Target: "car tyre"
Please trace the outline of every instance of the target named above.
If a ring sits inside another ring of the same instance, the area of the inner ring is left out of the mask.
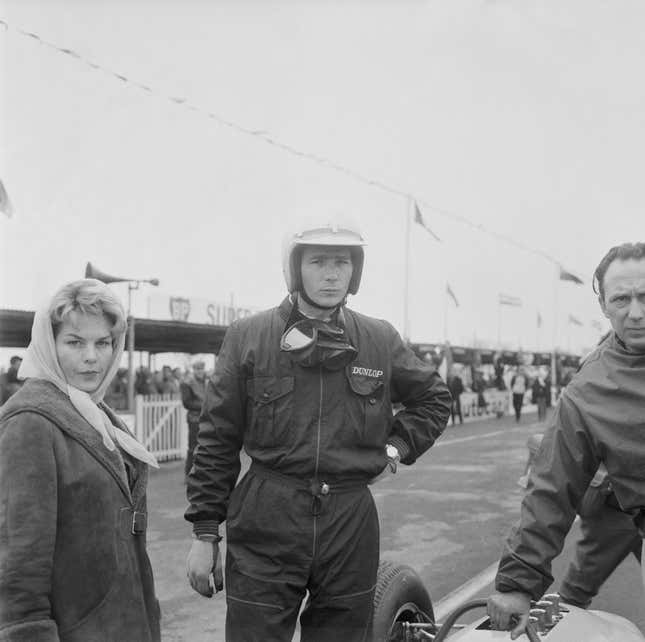
[[[418,574],[410,566],[395,564],[388,561],[380,561],[375,591],[372,636],[373,642],[395,642],[405,639],[401,622],[434,622],[434,614],[430,596]]]

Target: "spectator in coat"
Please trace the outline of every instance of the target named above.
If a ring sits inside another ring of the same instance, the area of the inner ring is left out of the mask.
[[[10,365],[6,372],[2,377],[2,382],[0,388],[0,404],[5,402],[23,385],[23,380],[19,379],[18,373],[22,358],[18,356],[12,356],[10,360]]]
[[[205,362],[202,360],[198,360],[193,363],[192,370],[193,370],[192,377],[185,382],[181,384],[181,392],[183,404],[187,411],[188,437],[188,448],[185,463],[185,474],[187,475],[191,470],[193,458],[193,451],[197,443],[197,437],[199,429],[199,419],[205,396],[206,382]]]
[[[170,366],[164,365],[162,368],[161,376],[157,388],[157,392],[160,394],[177,394],[180,392],[179,383],[175,378],[172,370]]]
[[[545,376],[543,371],[540,371],[535,379],[534,379],[531,390],[532,394],[531,399],[532,403],[537,405],[538,415],[538,421],[540,422],[544,421],[546,417],[546,413],[548,393],[548,388],[546,382]]]
[[[143,395],[150,395],[157,394],[157,388],[155,384],[153,375],[148,368],[141,366],[137,372],[135,380],[135,386],[136,394]]]
[[[521,419],[521,416],[524,399],[525,394],[528,388],[528,381],[524,371],[521,367],[516,374],[512,377],[511,381],[512,401],[515,414],[516,422],[519,423]]]
[[[459,375],[455,370],[448,383],[449,389],[452,396],[451,416],[452,420],[452,425],[455,425],[455,415],[457,415],[459,419],[459,423],[463,425],[463,419],[461,405],[460,396],[464,391],[463,381]]]
[[[106,402],[113,410],[126,410],[128,406],[128,372],[127,368],[119,368],[116,375],[111,382],[105,395]]]
[[[482,372],[477,369],[472,385],[472,391],[477,394],[477,401],[478,415],[486,414],[487,402],[484,393],[486,387],[486,383]]]
[[[551,408],[553,404],[552,401],[552,382],[550,370],[548,367],[545,370],[546,373],[545,380],[547,394],[546,401],[546,407]]]

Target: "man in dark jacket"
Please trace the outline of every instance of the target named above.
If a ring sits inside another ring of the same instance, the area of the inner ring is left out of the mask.
[[[209,575],[219,554],[219,525],[226,520],[227,546],[226,571],[227,612],[226,637],[229,641],[291,641],[303,597],[308,590],[309,598],[300,619],[303,640],[365,641],[368,635],[379,555],[378,515],[367,485],[390,465],[413,463],[444,431],[450,410],[450,395],[440,376],[416,357],[389,323],[362,315],[345,307],[345,297],[358,291],[363,265],[363,238],[351,223],[325,220],[300,229],[286,240],[283,250],[283,270],[290,295],[278,307],[233,323],[225,337],[212,382],[208,384],[193,467],[188,479],[188,520],[193,523],[194,540],[188,560],[188,575],[194,590],[210,597]],[[243,447],[252,460],[248,474],[235,486],[240,467],[239,451]],[[392,402],[401,402],[403,409],[393,415]]]
[[[20,356],[12,356],[10,360],[10,365],[6,373],[0,376],[0,405],[7,401],[21,387],[24,382],[18,378],[18,373],[22,359]]]
[[[517,639],[526,626],[531,598],[538,599],[552,582],[551,561],[560,551],[575,516],[576,510],[600,464],[605,464],[620,511],[632,514],[642,534],[645,500],[645,480],[641,472],[645,467],[645,442],[642,438],[645,370],[645,242],[613,247],[602,260],[594,273],[594,290],[598,292],[601,309],[612,325],[613,333],[586,360],[576,376],[563,391],[552,421],[544,436],[523,502],[520,523],[508,539],[495,582],[497,591],[489,599],[488,610],[493,627],[500,629],[513,628],[511,638]]]
[[[183,405],[187,409],[188,441],[187,453],[185,463],[185,472],[187,476],[192,466],[193,456],[193,452],[197,442],[197,436],[199,428],[199,418],[205,396],[206,385],[205,364],[204,360],[198,360],[193,363],[192,367],[193,373],[190,379],[180,384]]]
[[[455,424],[455,416],[459,417],[459,423],[463,425],[463,418],[460,399],[460,396],[464,391],[463,381],[457,372],[454,372],[450,378],[448,383],[450,392],[452,397],[451,415],[453,427]]]

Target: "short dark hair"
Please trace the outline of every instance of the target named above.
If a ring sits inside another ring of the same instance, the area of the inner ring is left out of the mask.
[[[22,357],[18,356],[12,356],[10,359],[10,365],[13,366],[18,362],[22,362]]]
[[[594,272],[592,283],[594,292],[599,294],[600,298],[604,300],[604,286],[603,282],[605,274],[609,266],[614,260],[641,259],[645,258],[645,242],[639,242],[637,243],[624,243],[620,245],[612,247],[602,259]]]

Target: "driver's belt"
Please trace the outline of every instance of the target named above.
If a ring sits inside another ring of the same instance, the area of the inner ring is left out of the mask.
[[[280,483],[294,489],[310,493],[312,497],[312,515],[319,515],[322,507],[322,499],[332,494],[356,492],[367,487],[367,480],[334,478],[328,480],[317,477],[306,479],[285,474],[253,461],[248,471],[260,478]]]

